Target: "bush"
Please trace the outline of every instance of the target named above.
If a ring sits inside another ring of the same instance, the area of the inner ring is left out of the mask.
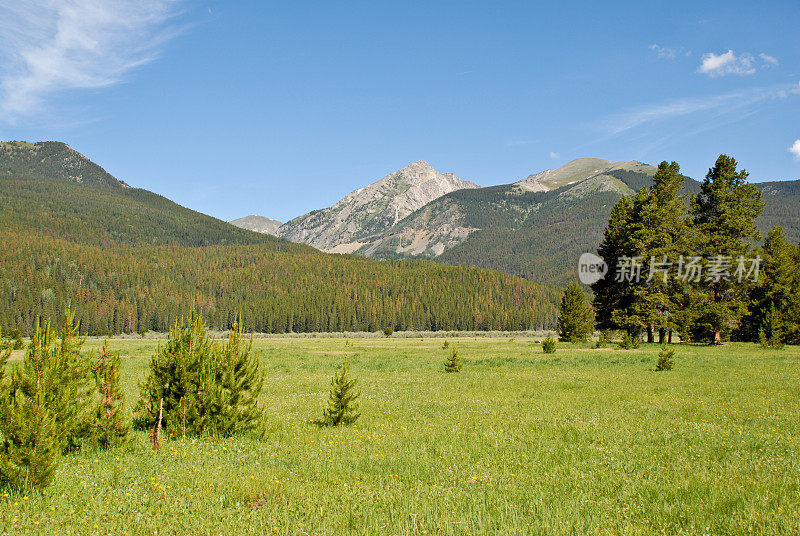
[[[358,399],[361,393],[356,390],[357,379],[349,377],[349,361],[345,360],[340,369],[335,373],[331,383],[331,388],[328,400],[328,406],[323,413],[322,419],[315,421],[319,426],[328,426],[349,425],[356,421],[360,416]]]
[[[245,345],[242,341],[242,330],[240,322],[235,324],[226,342],[221,344],[211,339],[200,313],[192,312],[187,324],[182,318],[170,331],[167,342],[151,359],[149,376],[142,385],[142,396],[137,406],[137,427],[152,428],[157,424],[163,399],[163,412],[162,427],[172,436],[214,433],[227,436],[252,428],[261,414],[256,403],[261,393],[263,382],[257,357],[252,354],[252,340]]]
[[[610,330],[602,330],[599,334],[598,339],[595,343],[595,348],[603,348],[607,346],[611,341],[612,335]]]
[[[556,342],[552,335],[553,334],[548,334],[547,338],[542,342],[542,349],[545,354],[553,354],[556,350]]]
[[[445,372],[449,373],[456,372],[460,372],[463,366],[462,360],[456,348],[452,348],[447,359],[446,358],[444,366]]]
[[[619,348],[625,350],[636,349],[640,347],[640,343],[641,339],[640,335],[633,335],[627,331],[623,333],[622,341],[619,344]]]
[[[674,349],[670,348],[665,344],[664,344],[659,352],[655,370],[658,371],[665,371],[672,370],[673,366]]]
[[[385,328],[384,328],[383,332],[386,337],[391,337],[394,331],[392,327],[388,326]]]

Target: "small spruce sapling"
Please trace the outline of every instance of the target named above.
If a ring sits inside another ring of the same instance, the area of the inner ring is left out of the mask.
[[[452,348],[444,364],[444,368],[445,372],[451,373],[456,372],[460,372],[463,366],[462,358],[456,348]]]
[[[391,337],[394,331],[392,327],[390,326],[386,326],[388,327],[384,328],[383,332],[386,337]]]
[[[350,370],[349,361],[345,360],[342,366],[334,375],[331,382],[331,388],[328,400],[328,407],[324,410],[322,419],[315,422],[321,426],[329,426],[348,425],[354,423],[360,416],[358,399],[361,393],[356,387],[358,379],[350,377]]]
[[[673,366],[673,360],[675,351],[673,348],[669,348],[665,343],[659,353],[655,371],[665,371],[672,370]]]
[[[546,337],[542,343],[542,349],[545,354],[553,354],[556,350],[556,342],[552,335],[553,334],[548,334],[547,339]]]

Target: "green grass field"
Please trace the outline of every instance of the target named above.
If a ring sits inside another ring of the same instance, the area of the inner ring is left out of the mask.
[[[444,374],[442,339],[354,339],[350,348],[343,339],[262,339],[255,342],[268,378],[262,402],[268,413],[263,440],[255,434],[232,439],[167,440],[159,452],[152,451],[145,433],[136,433],[125,449],[83,452],[63,458],[54,485],[41,494],[0,497],[0,529],[7,534],[393,534],[800,534],[800,347],[767,352],[751,344],[731,344],[717,348],[678,345],[674,371],[654,373],[657,345],[626,351],[560,344],[557,353],[547,356],[532,339],[451,338],[465,359],[462,373]],[[321,414],[332,373],[347,355],[362,387],[362,416],[355,427],[323,430],[308,423]],[[138,398],[137,386],[158,341],[114,340],[111,347],[122,351],[129,409]]]

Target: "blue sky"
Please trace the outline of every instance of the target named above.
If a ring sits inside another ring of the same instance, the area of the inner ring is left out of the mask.
[[[0,140],[63,140],[133,186],[151,189],[191,208],[226,220],[253,213],[284,220],[333,203],[350,191],[419,159],[483,185],[506,183],[583,156],[654,162],[677,160],[688,175],[701,179],[719,152],[733,155],[755,180],[800,179],[800,89],[800,2],[779,2],[314,2],[115,0],[0,0]]]

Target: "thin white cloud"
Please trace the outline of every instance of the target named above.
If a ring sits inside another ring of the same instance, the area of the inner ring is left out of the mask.
[[[800,161],[800,139],[797,139],[792,146],[788,148],[789,152],[791,152],[794,156],[795,160],[796,160]]]
[[[662,59],[675,59],[676,55],[676,51],[674,49],[667,47],[663,47],[657,44],[653,44],[649,46],[649,49],[655,51],[658,57]]]
[[[777,66],[778,62],[777,58],[764,53],[759,54],[760,62],[753,54],[745,53],[738,55],[732,50],[726,52],[721,54],[716,54],[712,52],[703,54],[701,64],[698,68],[697,72],[713,77],[718,77],[730,74],[741,75],[749,75],[753,74],[760,68]]]
[[[0,7],[0,120],[10,121],[42,111],[50,97],[65,90],[106,87],[121,82],[127,73],[155,59],[160,47],[178,31],[170,22],[180,0],[27,0]]]
[[[549,154],[550,159],[555,160],[560,158],[561,157],[560,153],[551,151]]]
[[[773,66],[777,66],[779,63],[778,59],[773,56],[763,53],[762,52],[759,56],[765,63],[767,65]]]
[[[698,98],[685,98],[640,107],[607,117],[593,125],[596,129],[612,134],[618,134],[638,127],[647,124],[700,113],[712,113],[718,116],[734,114],[744,115],[751,112],[761,104],[771,100],[780,99],[785,99],[791,96],[800,95],[800,84],[790,86],[784,85],[761,87]]]

